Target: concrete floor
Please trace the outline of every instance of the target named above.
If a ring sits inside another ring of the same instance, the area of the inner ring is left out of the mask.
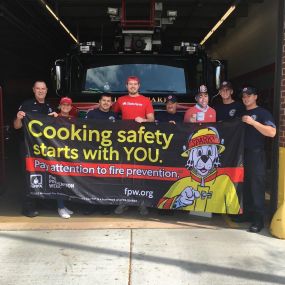
[[[146,284],[167,285],[238,284],[285,284],[285,240],[279,240],[270,236],[266,227],[260,234],[253,234],[246,231],[248,224],[240,225],[231,222],[225,215],[215,215],[211,218],[193,216],[181,211],[176,213],[172,216],[160,216],[154,208],[147,217],[140,217],[136,209],[132,209],[119,217],[114,215],[104,216],[99,213],[89,216],[84,216],[74,207],[75,213],[71,219],[65,220],[58,217],[55,202],[49,203],[48,207],[41,208],[41,216],[32,219],[21,216],[20,211],[20,198],[15,189],[11,186],[7,192],[0,197],[0,285],[66,285],[98,285],[111,284],[126,285],[142,285]]]
[[[40,284],[55,285],[64,284],[105,285],[116,284],[129,285],[152,284],[164,285],[169,284],[181,285],[222,284],[285,284],[284,241],[268,237],[266,230],[257,235],[249,233],[243,230],[219,228],[203,229],[192,229],[125,229],[81,230],[0,231],[0,284],[11,285],[29,285]]]
[[[246,231],[248,224],[240,225],[231,222],[225,215],[215,215],[211,218],[193,216],[185,212],[177,212],[172,216],[160,216],[154,208],[147,217],[140,217],[136,209],[132,209],[119,217],[114,214],[107,216],[97,213],[90,216],[84,216],[78,212],[69,220],[60,219],[56,212],[55,203],[50,205],[50,209],[43,209],[40,216],[32,219],[20,216],[20,204],[17,199],[4,195],[0,199],[0,285],[35,285],[39,284],[56,285],[62,284],[75,285],[94,285],[115,284],[124,285],[159,284],[165,285],[238,284],[285,284],[285,241],[271,237],[266,227],[260,234],[253,234]]]

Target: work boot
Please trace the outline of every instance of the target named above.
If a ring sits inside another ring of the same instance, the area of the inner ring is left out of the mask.
[[[158,209],[158,214],[162,216],[173,216],[174,215],[174,211],[173,210],[163,209]]]
[[[145,216],[146,214],[147,216],[149,212],[146,206],[144,205],[140,205],[139,207],[139,211],[140,215]]]
[[[128,207],[125,205],[121,205],[117,206],[117,207],[114,212],[115,214],[119,215],[128,210]]]
[[[82,214],[85,215],[91,215],[95,213],[95,207],[96,206],[92,205],[87,204],[89,205],[84,205],[84,209],[82,210]]]
[[[111,213],[111,206],[107,205],[100,205],[96,207],[100,209],[100,213],[104,215],[110,215]]]
[[[31,218],[33,218],[39,215],[39,211],[35,210],[37,209],[31,208],[23,208],[22,213],[24,216]]]
[[[250,227],[249,228],[249,232],[256,233],[260,232],[264,227],[264,223],[260,221],[261,222],[256,222],[252,223]]]
[[[39,215],[39,211],[37,210],[36,209],[35,205],[35,201],[30,199],[31,200],[29,200],[25,202],[24,202],[23,206],[22,213],[24,216],[32,218],[37,216]]]
[[[259,214],[255,214],[254,217],[253,221],[249,228],[249,232],[256,233],[260,232],[264,227],[264,221],[263,216]]]
[[[252,222],[252,217],[248,214],[243,214],[239,215],[231,216],[231,220],[236,223]]]

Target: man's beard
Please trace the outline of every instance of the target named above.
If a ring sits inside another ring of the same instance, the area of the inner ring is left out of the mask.
[[[130,90],[129,93],[130,95],[134,95],[138,94],[138,90],[133,90],[135,91]]]

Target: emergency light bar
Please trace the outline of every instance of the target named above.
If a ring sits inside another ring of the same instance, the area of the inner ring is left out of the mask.
[[[102,49],[102,45],[100,43],[93,41],[91,42],[84,42],[79,44],[79,51],[84,54],[91,54],[95,51],[101,51]]]
[[[180,43],[182,44],[174,46],[173,49],[175,51],[184,53],[193,54],[196,52],[197,52],[200,47],[200,45],[196,43],[182,42]]]

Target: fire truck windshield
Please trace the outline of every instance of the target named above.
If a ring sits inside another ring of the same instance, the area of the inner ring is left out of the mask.
[[[95,67],[87,69],[84,89],[82,93],[122,93],[126,92],[125,80],[129,76],[136,76],[140,78],[141,85],[140,88],[140,92],[144,94],[159,93],[163,94],[163,93],[167,94],[172,93],[186,94],[186,85],[185,72],[183,67],[172,66],[159,64],[121,64],[119,65],[112,65]]]

